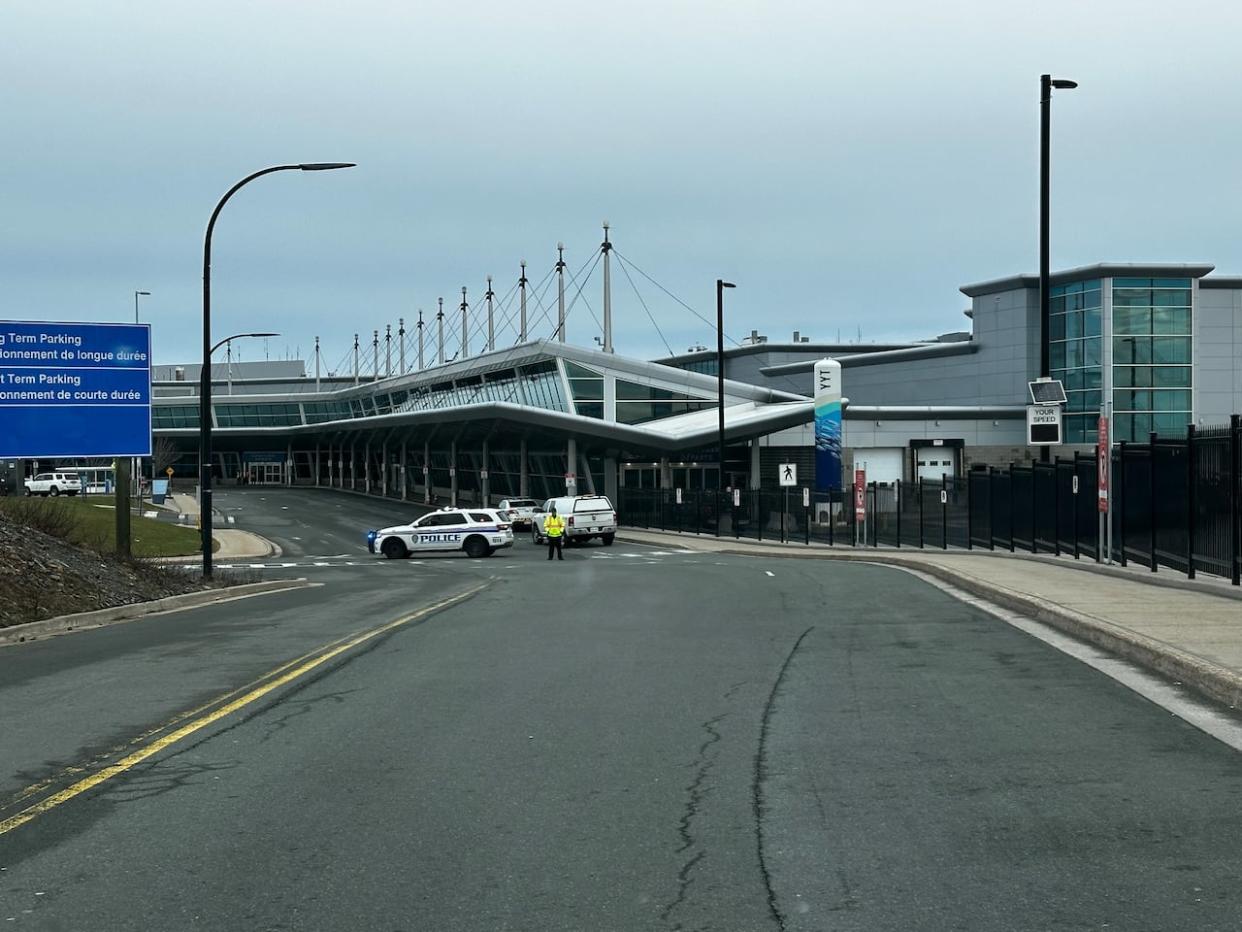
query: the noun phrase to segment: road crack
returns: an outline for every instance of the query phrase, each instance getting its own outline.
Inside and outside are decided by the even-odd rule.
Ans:
[[[765,810],[764,793],[764,783],[767,777],[767,765],[766,760],[768,736],[777,698],[794,657],[808,635],[815,629],[812,625],[797,638],[781,666],[765,704],[761,722],[759,743],[754,763],[754,776],[752,788],[754,823],[756,844],[759,867],[767,894],[767,902],[770,913],[781,932],[787,929],[785,918],[778,904],[766,858],[763,825],[763,815]]]
[[[714,746],[721,741],[721,735],[716,726],[729,713],[723,713],[700,724],[707,736],[699,746],[696,760],[686,766],[694,769],[694,777],[686,787],[686,801],[677,829],[682,844],[675,851],[680,854],[696,849],[684,862],[678,873],[678,890],[675,898],[662,909],[661,917],[663,921],[672,923],[671,928],[676,932],[684,927],[681,923],[672,921],[672,914],[684,904],[694,880],[693,873],[698,864],[705,858],[707,853],[698,842],[693,831],[693,823],[710,791],[707,781],[717,756]]]

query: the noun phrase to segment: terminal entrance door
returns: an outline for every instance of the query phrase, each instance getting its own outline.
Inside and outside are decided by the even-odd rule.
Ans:
[[[253,463],[249,465],[251,484],[268,485],[279,485],[284,483],[284,464],[265,462],[263,463]]]

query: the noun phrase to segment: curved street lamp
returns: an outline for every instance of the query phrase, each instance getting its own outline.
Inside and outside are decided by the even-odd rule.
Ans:
[[[224,206],[235,193],[247,184],[262,176],[280,171],[322,171],[355,167],[355,163],[332,162],[328,163],[305,163],[273,166],[250,174],[231,187],[218,203],[212,213],[205,233],[203,273],[203,357],[200,378],[200,513],[203,578],[210,578],[212,574],[212,436],[211,413],[211,355],[214,349],[211,340],[210,311],[210,272],[212,235],[216,221]]]

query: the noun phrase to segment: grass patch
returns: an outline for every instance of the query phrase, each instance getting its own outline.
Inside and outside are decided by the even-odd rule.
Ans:
[[[114,506],[114,499],[110,496],[52,498],[0,498],[0,510],[18,523],[38,528],[76,544],[103,553],[115,552],[115,507],[96,507],[102,505]],[[201,553],[199,533],[195,528],[181,526],[133,515],[131,519],[131,543],[133,556],[138,558],[184,556]]]

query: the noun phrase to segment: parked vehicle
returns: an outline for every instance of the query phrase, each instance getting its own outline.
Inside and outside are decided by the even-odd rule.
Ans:
[[[543,528],[543,522],[553,506],[565,522],[565,538],[568,543],[581,543],[597,537],[607,546],[611,546],[615,539],[617,523],[616,511],[606,495],[582,495],[549,498],[534,515],[531,529],[532,541],[538,545],[547,541]]]
[[[514,498],[502,500],[499,504],[497,509],[502,517],[506,517],[515,529],[519,528],[528,529],[532,524],[534,515],[540,504],[532,499]]]
[[[367,532],[368,550],[373,553],[379,552],[389,559],[400,559],[422,552],[464,551],[470,558],[488,557],[497,549],[512,546],[514,540],[510,524],[495,511],[488,509],[452,509],[446,508],[426,515],[409,525],[400,525]]]
[[[25,480],[25,496],[57,496],[64,494],[75,497],[82,489],[81,480],[77,473],[65,471],[38,474],[32,478]]]

